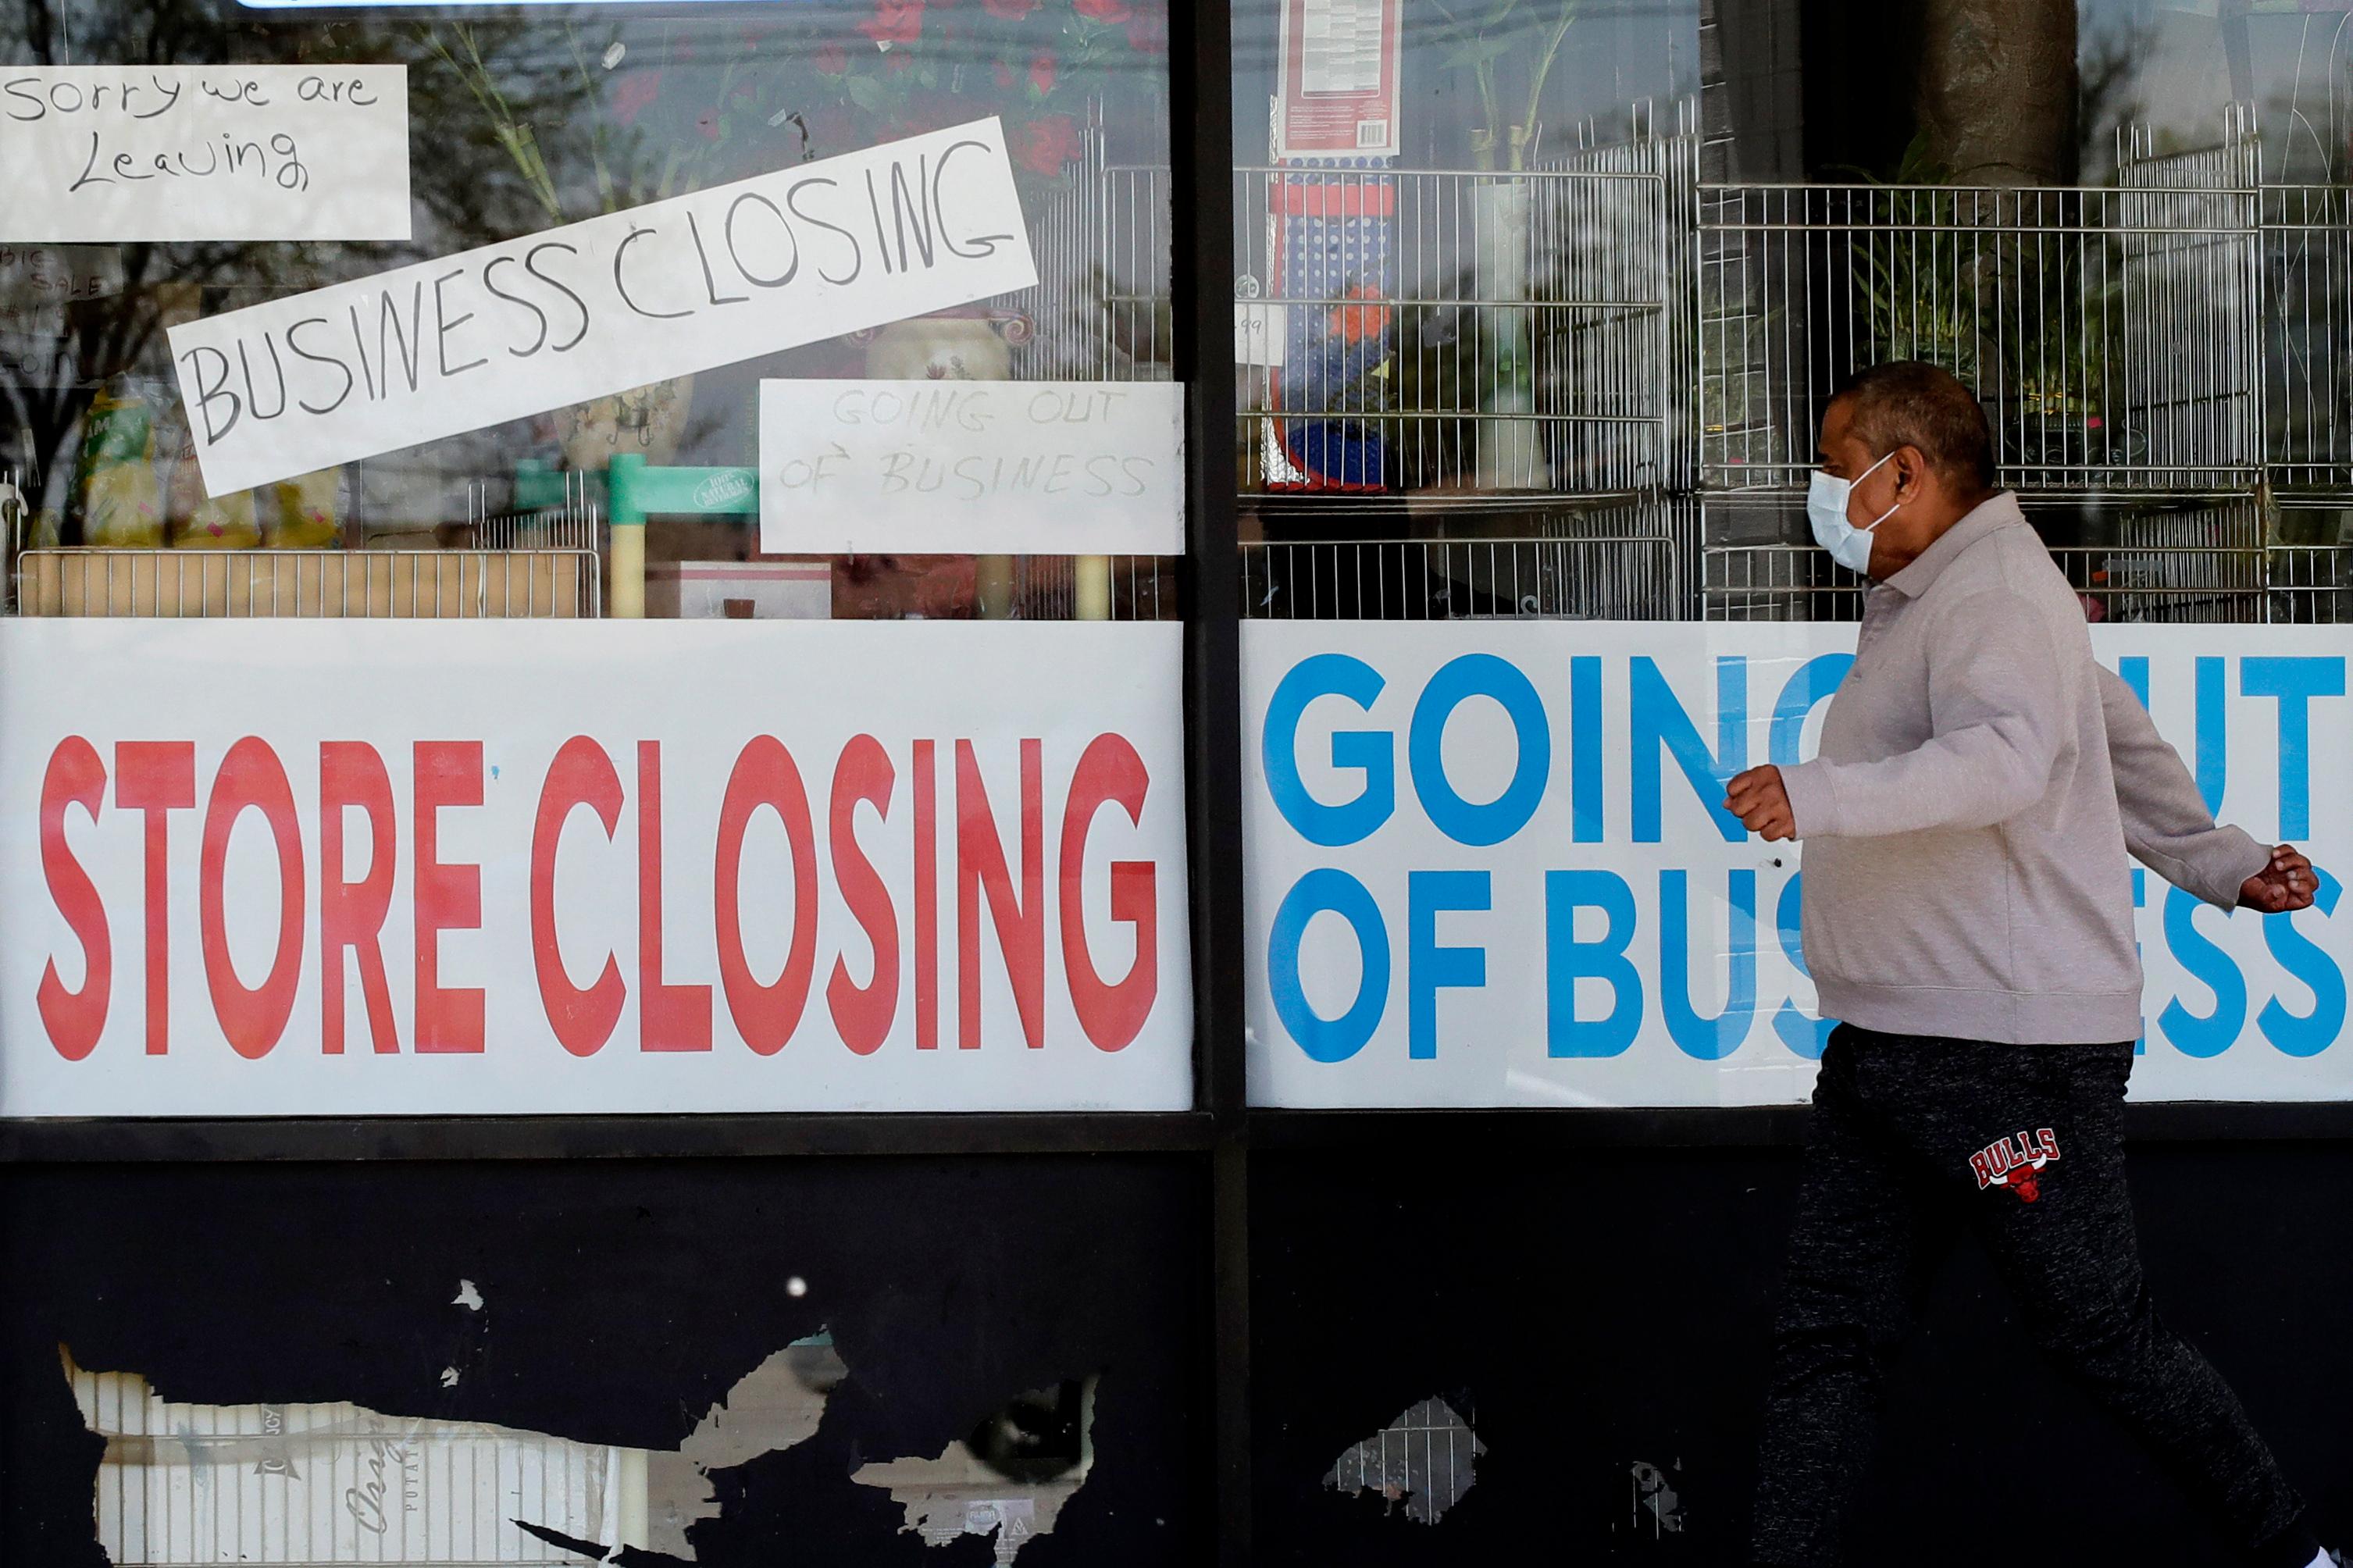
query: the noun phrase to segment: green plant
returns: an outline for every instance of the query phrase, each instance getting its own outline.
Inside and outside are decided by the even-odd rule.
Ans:
[[[1536,20],[1538,37],[1532,50],[1518,36],[1540,7],[1532,0],[1490,0],[1482,12],[1459,14],[1443,0],[1429,0],[1445,20],[1434,36],[1442,68],[1470,74],[1479,97],[1485,124],[1472,134],[1473,159],[1481,169],[1495,169],[1500,138],[1507,169],[1523,170],[1538,121],[1543,89],[1577,13],[1577,0],[1561,0]],[[1521,105],[1508,121],[1503,96],[1509,89]],[[1505,81],[1506,67],[1522,66],[1518,83]]]

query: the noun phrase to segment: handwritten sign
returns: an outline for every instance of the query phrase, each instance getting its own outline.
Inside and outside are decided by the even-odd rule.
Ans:
[[[172,328],[169,341],[206,489],[216,496],[1033,285],[1037,278],[999,123],[993,118],[768,174]]]
[[[772,552],[1179,553],[1183,547],[1183,389],[1169,383],[771,380],[762,382],[760,425],[762,550]]]
[[[21,309],[62,305],[119,295],[125,283],[120,251],[108,246],[21,246],[0,243],[0,314]]]
[[[0,239],[18,242],[405,239],[411,236],[406,67],[211,66],[0,68]]]

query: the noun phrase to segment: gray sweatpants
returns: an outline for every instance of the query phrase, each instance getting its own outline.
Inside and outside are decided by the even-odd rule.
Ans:
[[[2121,1142],[2121,1111],[2132,1046],[2018,1046],[1883,1035],[1841,1025],[1826,1047],[1814,1099],[1799,1207],[1788,1248],[1760,1454],[1753,1555],[1758,1563],[1818,1568],[1839,1562],[1839,1528],[1873,1445],[1883,1375],[1956,1228],[1965,1225],[1982,1239],[2043,1352],[2137,1433],[2174,1477],[2249,1548],[2252,1562],[2306,1563],[2316,1552],[2299,1500],[2222,1378],[2154,1311],[2138,1261]]]

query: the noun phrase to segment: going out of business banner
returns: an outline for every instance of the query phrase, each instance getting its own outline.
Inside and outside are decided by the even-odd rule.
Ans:
[[[1179,628],[1176,625],[92,621],[0,621],[0,1116],[59,1116],[1184,1108],[1192,1102]]]
[[[1242,629],[1250,1089],[1256,1103],[1300,1107],[1757,1104],[1802,1100],[1831,1025],[1816,1018],[1799,935],[1800,849],[1751,838],[1717,804],[1733,772],[1811,755],[1824,704],[1852,659],[1852,627],[1756,624],[1252,622]],[[2094,651],[2137,689],[2223,820],[2306,847],[2323,875],[2316,907],[2288,917],[2215,910],[2136,866],[2134,889],[2147,986],[2137,1098],[2186,1100],[2353,1099],[2353,1046],[2343,1042],[2353,924],[2338,879],[2353,856],[2353,698],[2347,693],[2347,634],[2334,627],[2094,627]]]

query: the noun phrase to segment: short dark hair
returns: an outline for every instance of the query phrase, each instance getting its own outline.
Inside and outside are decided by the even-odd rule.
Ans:
[[[1840,386],[1832,401],[1851,400],[1855,430],[1877,458],[1904,446],[1914,447],[1947,477],[1989,488],[1998,481],[1989,426],[1983,406],[1968,387],[1949,371],[1925,362],[1906,360],[1883,363],[1857,371]]]

